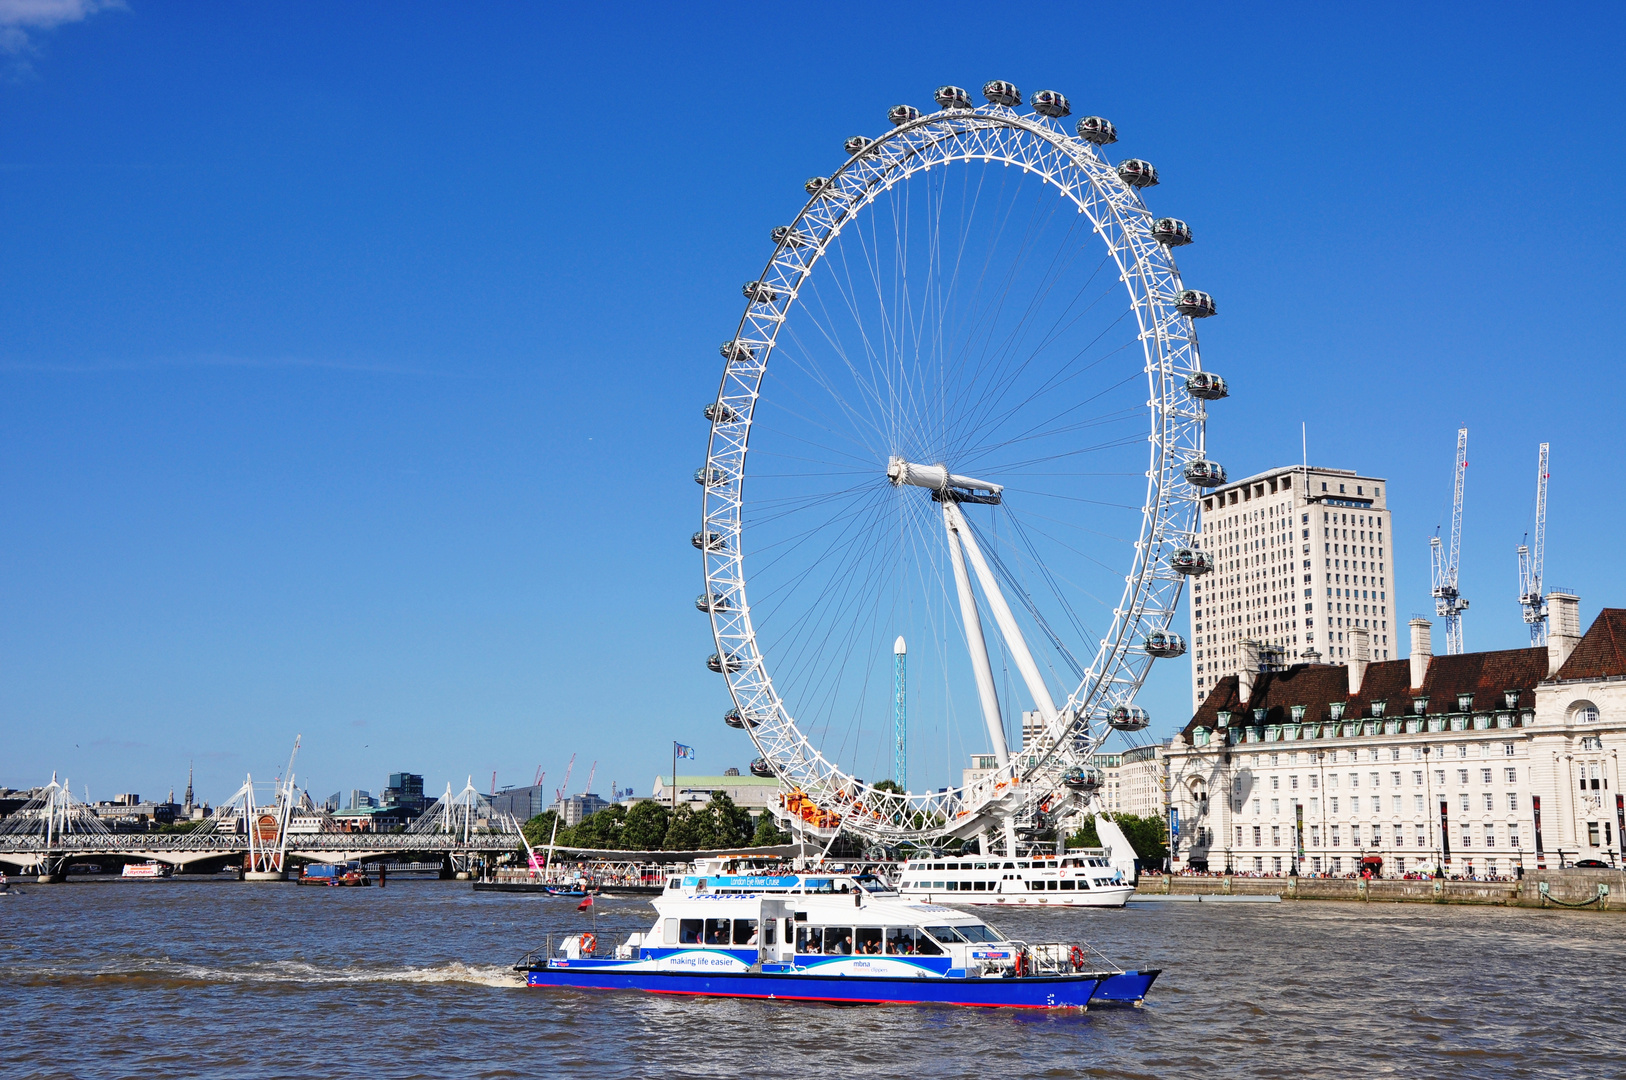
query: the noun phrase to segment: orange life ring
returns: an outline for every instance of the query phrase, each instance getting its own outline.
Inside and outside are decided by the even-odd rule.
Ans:
[[[596,951],[596,935],[592,933],[585,933],[580,936],[579,943],[579,949],[582,955],[587,956],[593,955]]]
[[[1082,970],[1085,963],[1085,955],[1081,947],[1075,945],[1070,949],[1069,960],[1075,970]]]

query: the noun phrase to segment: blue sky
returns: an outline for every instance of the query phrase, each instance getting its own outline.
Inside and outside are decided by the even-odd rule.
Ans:
[[[835,168],[845,136],[882,131],[891,104],[929,105],[934,86],[1007,77],[1027,91],[1052,86],[1120,127],[1115,155],[1150,158],[1164,177],[1149,204],[1193,223],[1199,243],[1178,253],[1187,283],[1214,293],[1222,315],[1201,325],[1204,361],[1234,385],[1209,426],[1210,448],[1237,476],[1295,460],[1307,416],[1311,462],[1388,477],[1396,522],[1398,612],[1427,610],[1427,539],[1447,509],[1455,428],[1471,427],[1463,573],[1470,649],[1521,645],[1512,553],[1531,517],[1536,443],[1553,443],[1548,579],[1580,590],[1585,618],[1626,597],[1609,538],[1623,532],[1618,487],[1623,171],[1620,7],[1256,7],[720,6],[698,15],[667,5],[229,5],[0,0],[0,784],[32,785],[58,769],[95,797],[179,788],[195,758],[200,795],[225,797],[249,770],[269,777],[304,733],[300,773],[317,792],[382,785],[387,771],[423,771],[432,786],[529,782],[540,765],[555,785],[573,752],[578,772],[646,791],[675,737],[696,746],[705,772],[749,763],[749,741],[720,724],[727,694],[701,663],[712,646],[694,597],[701,417],[748,280],[768,257],[767,232],[801,208],[803,179]],[[1143,695],[1162,733],[1184,720],[1188,669],[1165,663]]]

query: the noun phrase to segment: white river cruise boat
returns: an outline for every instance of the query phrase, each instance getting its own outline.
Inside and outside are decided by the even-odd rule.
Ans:
[[[1103,814],[1095,816],[1096,833],[1107,846],[1061,854],[1011,858],[995,855],[921,855],[907,860],[899,877],[899,892],[906,897],[947,904],[1072,907],[1123,907],[1134,891],[1136,872],[1133,848],[1118,826]]]
[[[1011,1008],[1078,1009],[1105,1003],[1139,1005],[1159,973],[1156,969],[1126,970],[1110,963],[1084,943],[1031,943],[1014,939],[967,913],[902,897],[873,876],[832,873],[740,875],[724,872],[673,877],[655,905],[656,919],[648,932],[628,934],[619,943],[601,942],[594,933],[575,933],[523,957],[516,966],[531,987],[636,990],[653,993],[857,1003],[932,1004]]]
[[[898,890],[904,897],[957,905],[1061,906],[1122,907],[1135,890],[1122,871],[1100,854],[1068,854],[1009,859],[998,856],[923,856],[904,863]]]

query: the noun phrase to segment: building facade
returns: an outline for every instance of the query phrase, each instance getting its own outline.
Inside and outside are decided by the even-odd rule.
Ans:
[[[1348,875],[1367,867],[1388,876],[1414,872],[1506,877],[1523,870],[1592,860],[1619,867],[1626,821],[1617,756],[1626,739],[1626,610],[1605,609],[1582,636],[1576,596],[1549,594],[1552,627],[1547,647],[1434,657],[1428,620],[1413,619],[1408,660],[1368,661],[1365,627],[1345,632],[1351,658],[1343,665],[1301,663],[1278,670],[1246,671],[1222,678],[1168,749],[1174,868],[1217,871]]]
[[[1164,779],[1166,766],[1165,743],[1158,743],[1131,749],[1122,753],[1097,755],[1096,762],[1104,774],[1103,790],[1099,800],[1091,804],[1089,812],[1127,813],[1142,817],[1162,817],[1164,813]]]
[[[1200,545],[1215,563],[1213,572],[1193,579],[1191,598],[1191,672],[1194,710],[1220,681],[1241,671],[1323,659],[1341,663],[1350,656],[1349,631],[1367,629],[1372,660],[1388,660],[1400,656],[1390,608],[1393,589],[1392,533],[1385,495],[1386,481],[1343,470],[1296,466],[1267,471],[1207,493],[1201,498]]]

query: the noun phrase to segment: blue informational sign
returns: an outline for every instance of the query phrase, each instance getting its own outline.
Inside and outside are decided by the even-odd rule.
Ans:
[[[1172,838],[1178,839],[1180,834],[1179,821],[1179,813],[1177,808],[1171,808],[1169,812],[1170,816],[1170,832]]]

